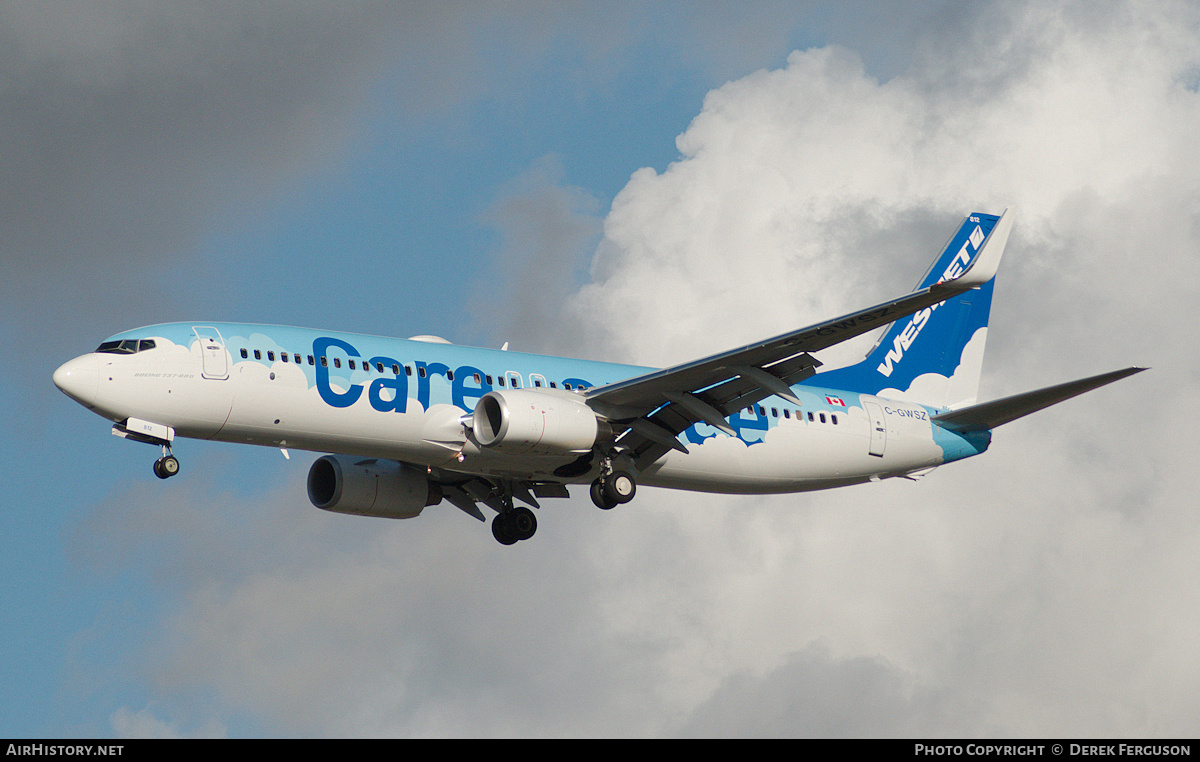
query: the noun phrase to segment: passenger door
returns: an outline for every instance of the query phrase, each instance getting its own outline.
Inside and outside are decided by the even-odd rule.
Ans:
[[[211,327],[195,326],[193,330],[200,344],[203,365],[202,378],[217,380],[225,380],[229,378],[229,363],[222,336],[216,328]]]
[[[869,454],[878,457],[883,457],[886,445],[887,432],[883,409],[877,402],[863,400],[864,408],[867,412],[870,429],[870,435]]]

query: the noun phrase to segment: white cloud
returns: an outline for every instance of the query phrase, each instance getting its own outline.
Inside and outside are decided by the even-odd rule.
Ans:
[[[615,201],[589,284],[571,305],[604,329],[593,336],[607,355],[663,366],[770,335],[891,296],[912,285],[962,213],[1020,206],[1021,215],[997,289],[982,399],[1130,364],[1154,364],[1157,378],[1125,383],[998,432],[991,453],[977,461],[940,470],[919,485],[774,500],[806,512],[837,508],[822,524],[829,546],[816,562],[790,568],[799,589],[791,601],[773,601],[795,616],[793,650],[830,642],[842,659],[877,659],[901,666],[946,709],[966,700],[977,712],[926,717],[928,732],[1020,734],[1193,733],[1199,673],[1163,669],[1174,658],[1192,664],[1182,633],[1193,623],[1185,600],[1200,591],[1200,574],[1175,537],[1197,538],[1200,524],[1176,506],[1190,503],[1190,450],[1177,425],[1193,408],[1198,365],[1188,316],[1198,290],[1200,160],[1191,146],[1200,100],[1184,73],[1195,70],[1198,32],[1194,7],[1118,3],[1111,16],[1084,18],[1083,7],[1030,3],[989,10],[946,38],[935,57],[884,83],[865,75],[854,52],[828,47],[794,53],[782,70],[759,72],[715,90],[678,144],[683,157],[661,174],[641,169]],[[763,597],[778,571],[745,581],[744,595]],[[812,541],[813,528],[796,519],[795,552]],[[946,223],[917,250],[908,250],[936,217]],[[733,689],[707,707],[732,711]],[[1160,683],[1169,701],[1145,697],[1151,683]],[[880,539],[871,529],[881,521],[895,534]],[[779,540],[758,534],[749,548]],[[783,659],[788,644],[765,646]],[[828,727],[857,727],[849,717]]]

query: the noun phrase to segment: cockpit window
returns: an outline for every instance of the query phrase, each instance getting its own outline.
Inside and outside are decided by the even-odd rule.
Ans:
[[[97,353],[124,354],[132,354],[137,352],[138,340],[124,340],[122,341],[111,341],[102,343],[96,350]]]
[[[127,340],[111,341],[104,342],[94,351],[98,353],[121,354],[131,354],[155,348],[155,341],[151,339],[144,339],[140,340],[132,339]]]

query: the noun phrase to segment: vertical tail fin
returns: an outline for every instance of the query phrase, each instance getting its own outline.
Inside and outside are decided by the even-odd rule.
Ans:
[[[819,374],[813,381],[830,387],[912,401],[936,407],[955,407],[974,403],[977,394],[992,297],[994,280],[893,323],[864,360],[857,364]],[[921,290],[959,275],[974,258],[1001,217],[975,213],[967,217],[917,286]]]

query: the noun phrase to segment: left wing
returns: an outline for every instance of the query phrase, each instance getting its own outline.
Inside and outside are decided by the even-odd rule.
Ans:
[[[1141,367],[1132,367],[1090,377],[959,409],[933,416],[933,420],[945,428],[961,432],[989,430],[1063,401],[1145,370]]]
[[[863,310],[699,360],[589,390],[586,394],[587,405],[623,430],[616,444],[629,452],[638,468],[647,465],[671,449],[688,452],[677,436],[696,422],[704,422],[732,435],[733,431],[725,418],[773,394],[798,404],[790,387],[814,374],[821,363],[810,354],[850,339],[989,282],[996,274],[1012,226],[1013,210],[1006,210],[961,275]]]

